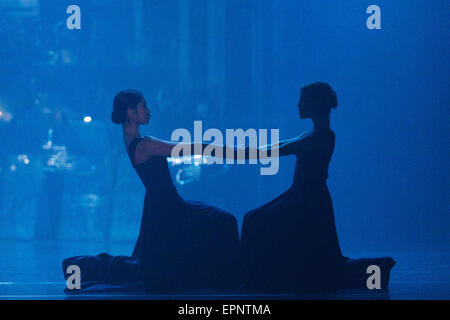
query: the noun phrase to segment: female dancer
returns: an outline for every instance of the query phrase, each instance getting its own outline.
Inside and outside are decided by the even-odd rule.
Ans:
[[[326,182],[328,175],[328,169],[335,145],[335,135],[330,128],[330,110],[337,107],[337,97],[335,92],[327,83],[315,82],[301,88],[301,94],[298,106],[301,119],[311,118],[314,126],[312,131],[274,145],[262,147],[269,150],[278,149],[279,155],[296,155],[297,158],[292,185],[287,191],[268,203],[247,213],[244,218],[241,240],[241,246],[244,287],[249,290],[316,291],[326,291],[344,287],[361,286],[367,276],[364,266],[374,260],[361,259],[355,264],[349,264],[348,258],[343,257],[339,244],[335,224],[332,202]],[[374,261],[383,266],[383,270],[388,272],[395,262],[390,258]]]
[[[84,274],[81,266],[82,279],[108,284],[116,283],[122,286],[132,282],[144,282],[147,289],[176,292],[203,289],[232,289],[238,285],[238,260],[239,238],[236,219],[230,214],[222,210],[199,202],[185,201],[179,196],[171,178],[166,157],[169,157],[176,143],[142,136],[139,130],[140,126],[148,124],[150,119],[150,113],[143,95],[135,90],[123,90],[115,96],[111,118],[114,123],[122,125],[124,143],[132,165],[146,188],[144,204],[139,236],[131,258],[123,256],[114,257],[104,254],[93,257],[77,257],[66,259],[63,263],[63,268],[67,265],[81,263],[89,274]],[[194,143],[188,146],[194,148]],[[202,145],[202,149],[207,145]]]
[[[140,125],[149,124],[150,112],[142,94],[134,90],[126,90],[117,94],[114,100],[112,119],[114,123],[122,124],[124,141],[132,164],[146,188],[146,193],[139,237],[132,256],[139,259],[147,281],[161,288],[179,289],[212,288],[230,288],[237,284],[236,274],[239,239],[236,219],[232,215],[214,207],[198,202],[184,201],[178,194],[169,173],[166,157],[171,156],[172,150],[177,143],[149,137],[142,137],[139,131]]]

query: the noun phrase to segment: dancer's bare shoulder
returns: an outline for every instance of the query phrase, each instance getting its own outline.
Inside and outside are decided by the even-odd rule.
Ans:
[[[144,136],[139,142],[136,147],[135,160],[136,163],[144,162],[153,156],[170,156],[173,148],[176,144],[175,142],[159,139],[155,137],[151,136]]]

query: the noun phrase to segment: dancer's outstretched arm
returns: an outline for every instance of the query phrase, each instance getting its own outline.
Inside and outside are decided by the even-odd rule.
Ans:
[[[177,156],[198,155],[202,155],[206,147],[213,148],[212,157],[231,158],[235,159],[238,151],[244,152],[248,149],[243,146],[232,147],[225,145],[198,143],[183,143],[164,140],[153,137],[146,137],[137,145],[135,158],[138,162],[146,159],[152,156],[162,156],[171,157],[174,150]],[[184,154],[185,151],[189,151],[189,154]],[[219,152],[220,149],[223,152]]]
[[[279,143],[263,146],[257,149],[240,145],[236,147],[232,146],[200,143],[183,143],[164,140],[153,137],[146,137],[137,145],[135,159],[138,162],[145,160],[152,156],[164,156],[168,157],[172,156],[173,149],[177,147],[175,154],[180,156],[193,155],[202,155],[206,147],[214,148],[214,151],[210,155],[214,157],[237,159],[240,153],[244,153],[246,159],[270,158],[276,156],[284,156],[298,153],[307,148],[308,142],[305,136],[299,136],[291,139],[280,141]],[[187,149],[190,154],[183,154]],[[217,152],[222,149],[222,152]]]
[[[297,137],[281,141],[275,144],[266,145],[258,148],[258,152],[250,152],[252,151],[250,147],[245,148],[245,159],[269,158],[277,155],[282,156],[297,154],[307,149],[309,144],[309,139],[307,139],[307,136],[302,135]]]

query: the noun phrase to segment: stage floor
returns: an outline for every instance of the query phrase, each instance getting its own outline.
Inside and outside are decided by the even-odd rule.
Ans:
[[[151,295],[119,295],[115,294],[107,295],[91,295],[69,296],[64,293],[65,283],[62,271],[62,260],[70,256],[81,255],[93,255],[104,252],[116,255],[130,255],[134,243],[127,243],[107,245],[96,242],[81,242],[29,241],[0,240],[0,300],[21,300],[25,299],[38,300],[85,299],[186,299],[190,300],[205,299],[237,300],[244,299],[396,299],[404,300],[413,299],[450,299],[450,252],[423,252],[417,253],[396,252],[346,253],[346,255],[353,258],[361,257],[392,256],[397,262],[392,271],[389,289],[387,292],[360,290],[347,290],[325,295],[310,294],[300,295],[269,295],[227,294],[163,295],[159,294]]]

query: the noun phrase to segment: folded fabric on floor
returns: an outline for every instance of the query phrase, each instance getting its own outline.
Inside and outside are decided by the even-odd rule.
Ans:
[[[81,289],[70,289],[66,288],[65,292],[70,295],[75,294],[104,293],[147,293],[151,292],[151,288],[142,280],[141,275],[140,267],[137,259],[126,256],[112,256],[104,253],[94,256],[76,256],[63,260],[63,271],[66,281],[71,274],[65,272],[70,265],[75,265],[79,267],[81,271],[81,275],[80,279],[81,285]],[[391,269],[395,265],[395,261],[389,257],[374,258],[347,259],[340,283],[336,289],[367,289],[367,280],[371,274],[367,272],[369,266],[374,265],[380,268],[381,289],[387,289],[389,282]]]
[[[66,288],[65,291],[68,294],[91,293],[96,292],[116,292],[141,291],[145,289],[144,283],[141,279],[140,265],[136,259],[126,256],[112,256],[104,253],[93,256],[77,256],[64,259],[62,264],[64,276],[66,280],[72,275],[66,271],[70,265],[75,265],[79,267],[81,272],[80,279],[81,285],[81,289],[70,289]]]
[[[388,257],[380,257],[378,258],[370,258],[348,259],[345,266],[344,275],[342,279],[341,286],[339,286],[343,289],[348,289],[367,288],[367,279],[371,276],[372,272],[368,272],[368,266],[376,266],[380,268],[380,275],[381,289],[387,289],[389,284],[390,274],[391,270],[395,264],[394,258]]]

